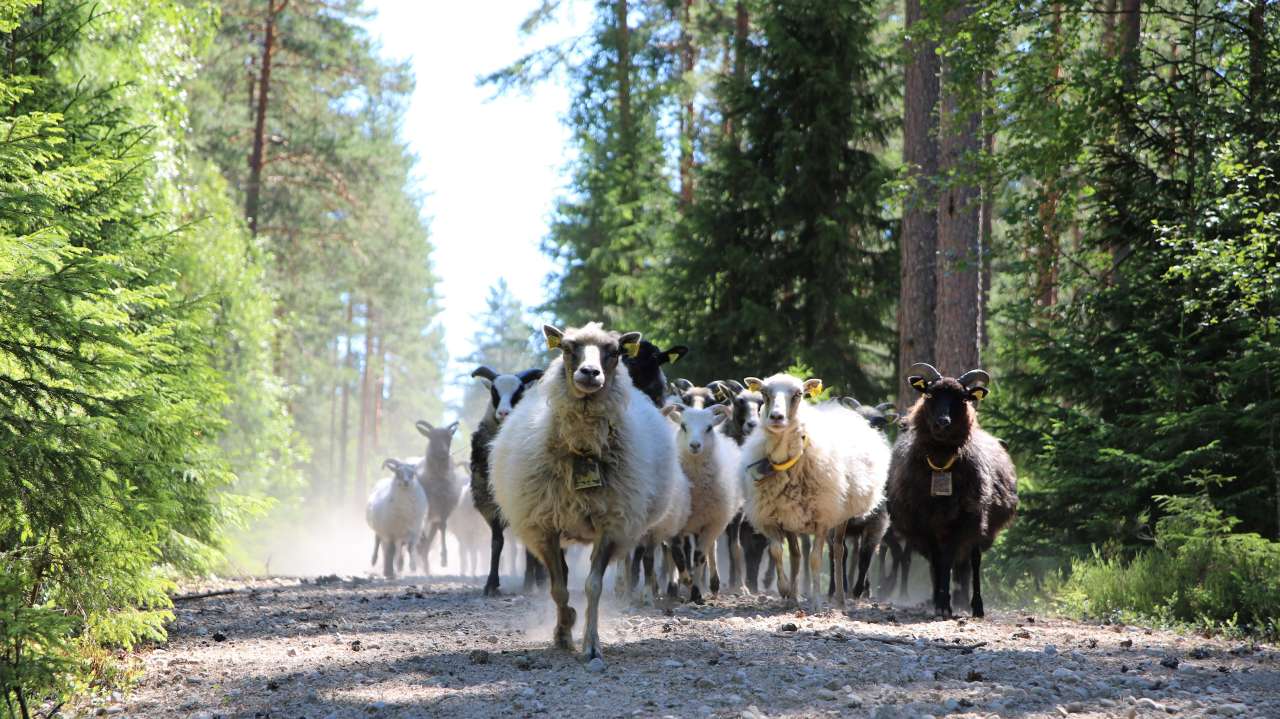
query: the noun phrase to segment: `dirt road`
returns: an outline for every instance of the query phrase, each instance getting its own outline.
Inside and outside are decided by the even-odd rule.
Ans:
[[[103,714],[156,717],[597,717],[666,716],[765,717],[862,716],[876,717],[1195,716],[1280,717],[1280,651],[1274,648],[1122,626],[1100,626],[995,610],[985,621],[933,621],[924,611],[862,601],[845,612],[811,616],[785,609],[776,597],[723,597],[703,607],[681,606],[669,617],[659,610],[605,606],[601,627],[609,667],[601,674],[588,673],[571,655],[549,648],[553,610],[545,594],[483,599],[477,582],[445,579],[388,582],[359,579],[327,582],[281,578],[186,589],[235,588],[236,594],[180,602],[168,645],[139,652],[146,678],[132,694],[96,709]]]

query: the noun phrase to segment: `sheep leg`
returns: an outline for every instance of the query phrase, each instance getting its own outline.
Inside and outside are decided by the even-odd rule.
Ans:
[[[911,555],[911,551],[909,547],[904,547],[900,563],[901,569],[899,595],[899,599],[906,600],[908,596],[908,587],[911,564],[912,560]]]
[[[446,529],[447,519],[441,519],[438,525],[440,538],[441,558],[441,565],[443,569],[448,563],[447,546]]]
[[[981,580],[980,576],[981,560],[981,549],[976,546],[971,550],[970,562],[972,577],[972,597],[971,604],[972,616],[975,618],[983,618],[985,615],[981,593]]]
[[[383,543],[383,574],[386,579],[395,579],[396,575],[395,562],[397,551],[397,544],[393,541],[388,541]]]
[[[691,569],[694,558],[691,546],[687,546],[686,537],[679,536],[671,541],[671,552],[677,572],[677,584],[673,595],[678,601],[679,595],[678,585],[687,585],[691,587],[690,600],[693,601]]]
[[[375,534],[375,543],[371,560],[371,566],[376,565],[380,545],[380,538]]]
[[[798,586],[805,586],[800,582],[802,557],[807,560],[808,551],[802,551],[802,546],[796,534],[788,533],[787,540],[790,563],[790,574],[789,589],[792,597],[798,604],[799,598]]]
[[[729,586],[735,590],[741,586],[741,578],[743,566],[738,538],[740,533],[740,526],[742,522],[742,512],[737,512],[725,529],[725,537],[729,553],[730,564],[729,569]]]
[[[969,562],[967,557],[963,557],[953,565],[953,582],[955,589],[951,595],[953,608],[961,605],[970,598],[970,569]]]
[[[804,559],[802,565],[805,576],[804,577],[805,586],[810,585],[812,574],[812,570],[808,561],[812,548],[812,540],[808,534],[800,534],[799,539],[802,556]],[[821,554],[821,546],[819,542],[819,551]]]
[[[655,543],[651,541],[644,545],[643,550],[642,562],[647,586],[656,607],[658,602],[659,592],[659,586],[655,570]]]
[[[870,595],[868,575],[872,559],[878,548],[867,537],[863,537],[859,540],[858,557],[858,571],[857,580],[853,590],[854,599]]]
[[[935,543],[931,549],[930,561],[933,578],[933,601],[936,616],[947,618],[952,617],[951,596],[951,582],[953,555],[949,547],[941,547]]]
[[[784,576],[782,550],[782,539],[770,539],[769,551],[774,571],[777,576],[777,588],[781,599],[790,599],[794,598],[794,589],[788,582],[786,577]]]
[[[561,649],[572,651],[572,628],[576,619],[576,611],[569,605],[568,570],[561,551],[559,532],[554,530],[546,533],[539,548],[539,554],[545,561],[550,580],[550,592],[557,608],[557,621],[553,638],[554,646]]]
[[[801,549],[808,569],[806,578],[808,586],[810,605],[810,611],[815,614],[821,610],[821,567],[823,555],[823,549],[828,537],[828,531],[820,528],[814,535],[814,541],[808,542],[806,547]]]
[[[835,565],[840,568],[839,577],[833,577],[835,582],[834,605],[839,611],[843,611],[845,607],[846,591],[848,579],[847,574],[844,570],[847,564],[846,559],[846,546],[845,542],[847,529],[847,522],[840,522],[834,530],[829,540],[830,550],[835,556]],[[815,542],[815,545],[821,553],[821,542]],[[820,566],[820,562],[816,563]]]
[[[676,580],[684,571],[684,562],[683,555],[675,540],[671,540],[663,544],[664,558],[664,578],[667,584],[666,589],[666,594],[670,604],[679,601],[679,588]]]
[[[746,588],[746,593],[755,593],[759,591],[759,573],[761,561],[768,546],[768,540],[754,529],[750,523],[744,519],[741,525],[739,540],[739,544],[743,547]],[[771,575],[767,575],[765,588],[767,589],[771,580]],[[769,567],[768,572],[772,572],[773,568]]]
[[[429,524],[425,532],[421,533],[416,543],[418,552],[423,568],[423,574],[426,575],[430,574],[429,563],[429,556],[434,534],[434,525]]]
[[[613,562],[615,569],[614,593],[617,598],[622,599],[628,596],[627,586],[629,569],[629,562],[626,556],[616,557]]]
[[[598,659],[603,662],[603,657],[598,634],[599,601],[602,590],[604,574],[617,545],[613,540],[602,534],[594,545],[591,560],[591,569],[586,582],[587,610],[583,641],[583,650],[580,658],[585,663]],[[629,553],[623,553],[624,560]]]
[[[523,591],[528,594],[536,588],[546,584],[546,569],[539,559],[526,547],[525,554],[526,561],[525,568],[525,574],[523,586]]]
[[[705,585],[705,572],[707,560],[705,549],[705,543],[701,535],[696,535],[692,544],[693,550],[690,565],[690,602],[699,605],[704,604],[703,589]]]
[[[488,521],[491,532],[491,550],[489,574],[483,592],[483,596],[496,596],[500,594],[499,590],[500,582],[500,563],[505,541],[503,523],[496,518]]]
[[[706,540],[706,547],[704,551],[707,559],[709,576],[708,585],[710,592],[712,596],[718,596],[720,585],[720,577],[718,572],[717,541],[718,539],[717,534],[711,534]]]
[[[648,543],[641,542],[635,549],[628,566],[627,585],[628,593],[634,595],[640,581],[644,550]]]

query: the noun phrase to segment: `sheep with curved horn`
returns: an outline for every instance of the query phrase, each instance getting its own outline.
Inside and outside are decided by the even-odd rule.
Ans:
[[[456,421],[444,427],[437,428],[425,420],[419,420],[414,426],[428,441],[425,454],[418,468],[418,479],[427,497],[428,503],[427,517],[421,538],[417,541],[417,552],[425,573],[429,572],[428,556],[436,533],[440,536],[441,564],[445,565],[448,561],[446,536],[447,520],[458,503],[461,492],[461,485],[457,479],[450,453],[452,439],[459,425]]]
[[[1015,467],[1002,444],[978,425],[977,404],[989,394],[990,374],[977,368],[955,378],[945,377],[928,363],[911,365],[923,373],[910,375],[907,382],[922,395],[909,410],[903,431],[894,446],[888,487],[889,509],[893,526],[911,548],[926,556],[930,562],[935,613],[946,618],[952,615],[951,581],[953,568],[967,563],[972,576],[971,611],[976,618],[984,615],[980,577],[982,553],[991,547],[998,533],[1013,522],[1018,504]]]

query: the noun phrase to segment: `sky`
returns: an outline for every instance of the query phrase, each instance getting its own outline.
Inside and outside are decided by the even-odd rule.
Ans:
[[[495,98],[494,87],[477,87],[476,78],[501,68],[526,53],[550,42],[583,32],[590,21],[590,3],[567,3],[555,21],[530,38],[521,38],[518,27],[539,0],[490,0],[482,2],[445,2],[441,0],[376,0],[368,4],[377,14],[367,25],[388,58],[411,61],[417,84],[401,134],[417,157],[417,188],[424,196],[443,311],[441,317],[451,362],[445,377],[452,378],[464,369],[455,360],[472,352],[471,339],[489,287],[505,277],[514,295],[526,305],[539,305],[545,298],[544,279],[555,268],[538,249],[547,227],[554,199],[563,186],[569,134],[560,119],[568,109],[569,95],[559,82],[545,82],[527,93],[514,92]],[[457,401],[459,388],[446,392],[445,401]]]

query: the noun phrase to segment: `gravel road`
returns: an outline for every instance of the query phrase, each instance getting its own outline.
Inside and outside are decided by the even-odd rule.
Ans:
[[[549,647],[554,610],[546,595],[482,598],[478,580],[439,578],[389,581],[333,577],[327,580],[279,578],[186,587],[187,592],[234,588],[235,594],[179,602],[169,643],[136,652],[146,674],[133,693],[88,709],[88,713],[153,717],[583,717],[941,717],[1159,716],[1280,717],[1280,653],[1275,646],[1209,639],[1131,626],[1105,626],[996,610],[984,620],[934,621],[924,610],[863,601],[845,611],[811,616],[785,607],[774,596],[721,597],[702,607],[680,606],[669,616],[652,608],[621,607],[611,599],[602,611],[602,635],[609,667],[601,674],[588,673],[573,656]],[[582,617],[582,597],[576,592],[573,601]]]

